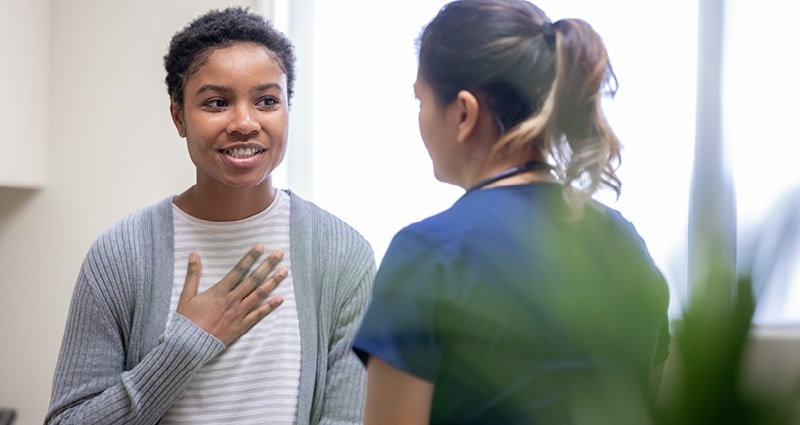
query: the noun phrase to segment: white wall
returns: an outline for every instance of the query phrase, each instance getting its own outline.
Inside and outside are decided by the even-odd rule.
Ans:
[[[49,401],[51,381],[73,286],[82,258],[94,238],[129,211],[181,191],[193,182],[194,173],[182,140],[178,137],[169,118],[162,59],[172,34],[202,12],[230,4],[251,5],[249,1],[193,0],[56,0],[2,0],[2,12],[29,10],[35,2],[37,15],[22,15],[36,31],[50,32],[50,81],[22,81],[31,89],[17,90],[27,95],[48,84],[51,91],[42,99],[38,96],[4,97],[3,105],[33,105],[38,111],[31,122],[10,124],[26,126],[22,135],[48,128],[50,136],[48,156],[39,159],[48,163],[49,181],[40,189],[13,189],[0,187],[0,407],[14,407],[19,412],[15,425],[42,424]],[[24,45],[30,43],[31,55],[37,55],[42,47],[24,34],[8,33],[8,27],[0,27],[0,36]],[[21,81],[3,81],[4,88],[16,87]],[[9,136],[9,129],[0,128],[0,139]],[[25,145],[24,137],[15,143]]]

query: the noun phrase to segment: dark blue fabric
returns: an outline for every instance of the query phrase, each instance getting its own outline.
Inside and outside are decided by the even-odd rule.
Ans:
[[[466,193],[448,210],[402,229],[393,239],[378,270],[372,301],[352,347],[364,363],[371,354],[404,371],[435,384],[431,418],[433,424],[494,424],[571,423],[585,413],[575,409],[592,409],[591,397],[602,396],[633,403],[645,397],[651,369],[666,359],[669,341],[667,285],[633,226],[616,211],[601,205],[587,208],[583,218],[572,221],[558,184],[541,183],[528,185],[498,187]],[[607,392],[615,387],[619,397]]]

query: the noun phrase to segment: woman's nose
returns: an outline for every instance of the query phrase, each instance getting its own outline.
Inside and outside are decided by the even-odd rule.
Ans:
[[[257,132],[260,129],[260,125],[254,115],[254,111],[250,108],[246,106],[236,106],[232,111],[231,120],[229,121],[227,130],[229,134],[250,135]]]

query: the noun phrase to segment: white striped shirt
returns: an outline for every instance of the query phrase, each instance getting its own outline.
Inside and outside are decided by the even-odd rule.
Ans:
[[[161,424],[291,424],[296,422],[300,368],[300,335],[290,264],[290,197],[282,191],[277,191],[276,199],[266,210],[254,216],[234,222],[213,222],[201,220],[188,215],[173,205],[175,233],[175,253],[174,278],[169,321],[176,308],[185,278],[189,253],[193,251],[200,255],[202,267],[199,291],[203,291],[222,279],[254,243],[263,243],[266,254],[277,248],[284,250],[284,258],[280,265],[288,268],[290,273],[272,294],[283,296],[285,302],[198,371],[184,394],[164,415]]]

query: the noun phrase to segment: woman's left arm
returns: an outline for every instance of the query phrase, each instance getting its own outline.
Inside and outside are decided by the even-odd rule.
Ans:
[[[431,382],[426,381],[398,369],[394,367],[375,356],[370,356],[367,367],[367,392],[364,419],[364,425],[428,425],[434,386]]]
[[[366,371],[364,365],[351,349],[351,345],[359,328],[369,303],[376,271],[376,267],[370,250],[369,260],[359,262],[358,272],[341,280],[336,301],[337,306],[333,321],[327,355],[327,367],[324,391],[318,425],[362,425],[364,400],[366,388]]]

